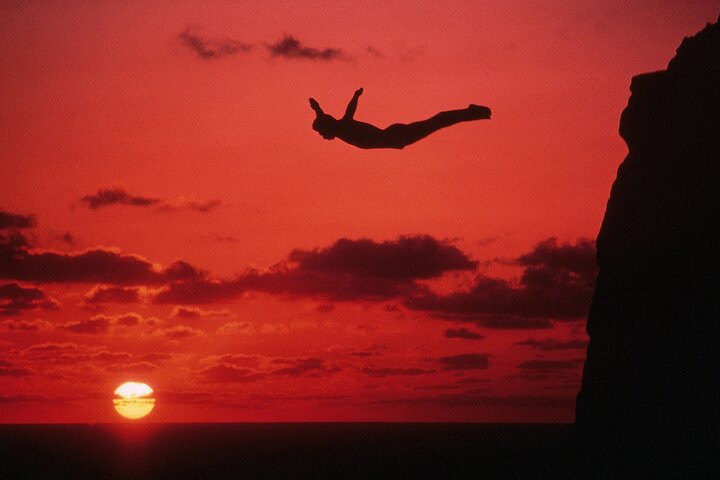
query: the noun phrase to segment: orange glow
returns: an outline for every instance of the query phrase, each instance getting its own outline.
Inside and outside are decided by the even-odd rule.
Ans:
[[[65,2],[1,2],[0,11],[0,146],[0,423],[107,422],[119,420],[107,401],[115,386],[114,409],[126,419],[151,415],[153,422],[302,421],[478,421],[483,422],[572,421],[587,340],[584,327],[588,298],[576,280],[593,272],[553,271],[555,255],[569,251],[595,259],[576,239],[596,237],[616,170],[628,150],[616,130],[633,75],[664,68],[681,40],[717,18],[717,2],[547,2],[392,0],[376,3],[340,0],[288,3],[263,1]],[[479,104],[490,106],[493,119],[453,125],[401,150],[361,150],[337,140],[326,141],[312,130],[311,96],[329,113],[341,117],[355,89],[365,87],[354,118],[382,127],[425,119],[441,111]],[[565,291],[521,284],[535,278],[563,279],[583,295],[563,306],[533,294]],[[285,33],[297,39],[297,48],[281,49]]]

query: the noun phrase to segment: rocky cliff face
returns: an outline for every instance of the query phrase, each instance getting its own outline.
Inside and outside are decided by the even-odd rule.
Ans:
[[[625,477],[694,478],[718,469],[720,458],[720,290],[714,285],[720,272],[720,40],[720,25],[715,23],[683,42],[666,70],[640,75],[632,79],[630,100],[621,118],[620,131],[630,151],[618,170],[597,242],[599,274],[587,326],[590,342],[576,414],[576,429],[589,476],[599,478]]]

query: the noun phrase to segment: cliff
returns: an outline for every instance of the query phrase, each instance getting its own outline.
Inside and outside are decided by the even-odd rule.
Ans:
[[[586,472],[590,478],[697,478],[717,472],[720,459],[720,292],[714,283],[720,267],[720,25],[716,22],[682,43],[666,70],[636,76],[632,79],[630,100],[620,120],[620,132],[630,151],[618,170],[597,242],[598,279],[587,325],[590,340],[576,412],[576,430]]]

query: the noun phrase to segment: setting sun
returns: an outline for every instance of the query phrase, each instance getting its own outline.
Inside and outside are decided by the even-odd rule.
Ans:
[[[115,397],[113,401],[115,410],[122,416],[129,419],[137,419],[145,417],[154,409],[155,403],[155,398],[153,398],[153,390],[149,385],[139,382],[125,382],[114,391]]]

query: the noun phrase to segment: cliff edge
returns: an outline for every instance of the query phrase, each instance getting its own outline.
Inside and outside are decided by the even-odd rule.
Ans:
[[[666,70],[633,77],[629,102],[622,115],[619,130],[630,151],[617,172],[597,242],[598,279],[587,324],[590,340],[576,412],[576,431],[586,474],[591,478],[701,478],[717,471],[720,460],[720,292],[714,283],[720,268],[720,25],[715,22],[681,44]]]

